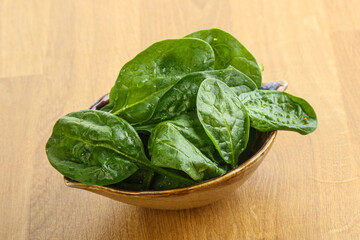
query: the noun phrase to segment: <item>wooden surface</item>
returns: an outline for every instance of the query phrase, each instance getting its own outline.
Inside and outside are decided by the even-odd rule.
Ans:
[[[136,1],[68,0],[38,1],[0,0],[0,206],[0,239],[359,239],[360,225],[360,41],[360,2],[355,0],[234,1],[185,0],[179,1]],[[48,163],[44,149],[53,125],[58,118],[69,112],[86,108],[111,88],[122,65],[155,41],[170,38],[178,38],[196,30],[217,27],[228,31],[239,39],[265,67],[264,81],[285,80],[289,82],[289,92],[307,99],[315,107],[319,121],[319,128],[315,133],[305,136],[289,132],[280,132],[272,150],[254,175],[228,199],[207,207],[182,211],[159,211],[130,206],[87,192],[65,187],[61,176]]]

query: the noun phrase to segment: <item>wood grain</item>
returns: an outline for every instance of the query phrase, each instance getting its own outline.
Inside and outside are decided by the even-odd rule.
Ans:
[[[359,74],[360,70],[360,4],[358,0],[338,1],[334,0],[272,1],[259,0],[229,1],[196,0],[168,1],[163,0],[147,1],[55,0],[51,1],[31,0],[0,0],[0,183],[0,239],[359,239],[360,225],[360,94]],[[288,91],[309,100],[317,111],[319,122],[319,129],[308,137],[289,132],[281,132],[267,158],[253,175],[231,198],[203,208],[181,211],[158,211],[129,206],[94,194],[65,187],[61,176],[51,167],[46,158],[44,148],[56,119],[69,112],[86,108],[111,88],[122,65],[155,41],[168,38],[178,38],[198,29],[218,27],[230,32],[239,39],[265,67],[264,81],[285,80],[289,82]]]

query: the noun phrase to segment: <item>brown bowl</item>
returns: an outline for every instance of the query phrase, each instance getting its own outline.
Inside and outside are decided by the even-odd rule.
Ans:
[[[158,191],[137,191],[121,190],[106,186],[94,186],[74,181],[64,176],[64,181],[66,186],[85,190],[96,193],[121,202],[133,205],[150,208],[161,209],[169,209],[173,210],[180,209],[185,209],[199,207],[215,202],[228,196],[244,183],[258,167],[269,151],[277,135],[277,131],[261,133],[252,150],[254,154],[247,160],[237,168],[219,177],[186,187],[174,189]],[[278,81],[262,85],[264,89],[275,89],[283,92],[287,88],[287,83]],[[108,100],[108,96],[106,95],[91,107],[95,109],[104,106]]]

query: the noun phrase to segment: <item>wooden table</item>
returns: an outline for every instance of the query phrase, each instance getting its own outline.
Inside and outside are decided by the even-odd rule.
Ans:
[[[55,0],[51,1],[29,0],[0,0],[0,7],[0,183],[0,239],[359,239],[360,227],[360,50],[360,1],[297,0],[289,1],[211,1],[207,0],[149,1]],[[253,176],[229,198],[207,207],[181,211],[160,211],[129,206],[91,193],[65,187],[61,175],[50,166],[45,155],[45,144],[57,119],[67,113],[86,108],[112,87],[121,66],[153,42],[169,38],[178,38],[196,30],[217,27],[228,31],[239,39],[265,67],[263,81],[285,80],[289,82],[288,92],[306,99],[314,106],[318,115],[319,127],[315,133],[305,136],[290,132],[280,132],[271,152]]]

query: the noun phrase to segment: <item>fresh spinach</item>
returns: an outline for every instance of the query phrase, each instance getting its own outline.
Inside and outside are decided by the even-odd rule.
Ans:
[[[222,81],[228,85],[237,95],[254,90],[257,88],[254,82],[248,77],[231,66],[229,68],[220,70],[214,70],[190,73],[184,77],[167,92],[160,99],[152,117],[145,123],[145,126],[154,123],[158,123],[162,121],[171,119],[187,111],[195,109],[196,105],[196,96],[201,83],[203,81],[207,78],[214,78]],[[138,129],[141,129],[140,125]]]
[[[209,43],[213,49],[215,53],[215,69],[224,69],[230,65],[242,72],[253,80],[256,84],[258,88],[261,88],[262,79],[261,70],[258,64],[255,59],[249,51],[234,37],[230,34],[224,31],[219,29],[213,28],[214,29],[201,30],[190,34],[185,37],[188,38],[196,38],[201,39]]]
[[[208,158],[192,143],[187,139],[171,121],[161,123],[155,127],[151,134],[148,147],[151,154],[151,163],[155,166],[180,170],[188,174],[193,180],[198,181],[204,180],[224,174],[225,170],[221,169],[217,164],[213,162]]]
[[[153,128],[157,125],[155,124],[141,124],[139,125],[135,125],[134,128],[135,130],[139,132],[139,131],[143,131],[151,133]]]
[[[239,155],[246,147],[248,141],[250,125],[250,120],[244,107],[233,91],[224,83],[215,79],[206,79],[201,85],[197,97],[197,112],[199,119],[210,138],[226,163],[230,164],[233,168],[237,166]]]
[[[257,89],[257,85],[247,76],[233,67],[231,66],[227,68],[231,70],[231,74],[230,77],[223,79],[218,79],[221,80],[228,85],[233,92],[237,95],[255,90]]]
[[[152,45],[138,55],[133,59],[124,65],[120,72],[110,96],[110,100],[115,104],[111,113],[118,115],[131,123],[140,123],[149,119],[152,115],[160,98],[186,74],[199,71],[210,70],[214,68],[214,53],[209,44],[204,41],[197,39],[172,39],[158,42]]]
[[[105,112],[90,110],[85,110],[71,113],[59,119],[55,125],[51,136],[46,146],[47,155],[51,164],[62,174],[75,180],[89,184],[102,185],[107,185],[122,181],[137,171],[138,166],[129,159],[136,159],[140,161],[147,161],[141,141],[132,127],[123,120],[111,114]]]
[[[162,169],[151,165],[145,154],[141,140],[135,130],[126,121],[107,112],[91,110],[84,110],[71,113],[59,119],[55,125],[51,136],[46,146],[46,150],[49,161],[57,170],[66,176],[78,181],[84,182],[89,184],[102,185],[111,184],[130,176],[123,177],[121,170],[127,173],[127,168],[133,167],[129,171],[133,173],[137,170],[137,166],[166,175],[181,182],[190,184],[193,182]],[[122,159],[129,162],[127,164],[119,162]]]
[[[215,147],[210,139],[207,135],[204,129],[197,116],[196,112],[189,112],[189,113],[181,115],[177,117],[171,121],[172,126],[176,128],[183,136],[197,148],[208,158],[217,163],[223,167],[223,162],[220,156]]]
[[[298,132],[304,135],[313,132],[317,127],[317,118],[314,110],[308,102],[303,99],[291,95],[287,93],[271,90],[258,90],[252,92],[241,94],[239,98],[247,110],[251,120],[251,126],[260,131],[264,132],[278,130],[290,130]]]
[[[264,132],[279,130],[290,130],[305,134],[313,132],[317,127],[317,119],[314,109],[304,100],[286,93],[275,91],[283,82],[275,82],[262,85],[261,72],[263,68],[240,42],[231,35],[219,29],[200,30],[180,39],[165,40],[153,44],[123,66],[109,96],[104,96],[88,110],[73,112],[59,119],[54,126],[53,132],[46,145],[47,156],[52,166],[64,175],[74,180],[93,185],[107,185],[112,188],[132,190],[162,190],[186,186],[222,175],[250,158],[267,137]]]
[[[138,169],[136,172],[129,177],[124,180],[113,185],[114,187],[122,189],[135,190],[148,190],[147,185],[144,180],[145,180],[147,175],[149,171],[144,169]]]
[[[164,190],[176,188],[183,187],[187,186],[185,185],[173,180],[173,179],[163,175],[156,174],[154,177],[150,188],[156,190]],[[180,170],[175,173],[180,174],[181,174]],[[174,170],[173,170],[174,172],[176,171]]]

